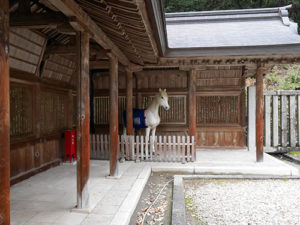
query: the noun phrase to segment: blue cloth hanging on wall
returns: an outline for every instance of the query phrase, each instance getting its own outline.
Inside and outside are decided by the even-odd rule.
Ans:
[[[145,109],[135,109],[134,107],[133,112],[133,128],[136,130],[138,130],[142,128],[147,128],[148,126],[146,120],[146,118]],[[126,126],[126,111],[123,112],[123,118],[125,128]]]

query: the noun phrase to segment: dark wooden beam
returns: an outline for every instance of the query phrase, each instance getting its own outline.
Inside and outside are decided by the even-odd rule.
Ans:
[[[263,117],[263,75],[264,69],[262,66],[258,65],[258,67],[256,77],[256,158],[257,162],[262,162],[263,160],[263,128],[264,124]]]
[[[45,52],[45,57],[51,54],[68,55],[76,55],[76,45],[48,45]]]
[[[18,8],[18,12],[25,14],[30,14],[31,10],[31,6],[30,5],[31,1],[29,0],[19,0],[18,3],[19,1]]]
[[[48,27],[55,28],[59,25],[63,24],[68,22],[65,16],[61,13],[49,12],[50,13],[36,14],[11,14],[10,17],[10,26],[13,27],[30,28],[35,29]]]
[[[110,67],[110,62],[108,61],[90,61],[90,68],[93,69],[109,69]]]
[[[46,56],[51,54],[68,55],[76,55],[76,45],[62,45],[55,44],[47,46],[45,53]],[[94,47],[90,46],[90,56],[94,56],[98,59],[108,59],[106,50],[97,48],[92,48]],[[91,61],[90,67],[91,66],[94,64],[98,65],[97,64],[96,61]],[[106,68],[109,68],[109,64],[107,60],[105,63]],[[100,63],[98,64],[101,64],[101,61],[99,61]],[[103,63],[102,65],[104,65]]]
[[[115,177],[119,176],[118,175],[118,155],[119,149],[118,132],[119,128],[118,115],[118,60],[116,56],[111,53],[109,54],[110,64],[110,120],[109,124],[110,140],[110,176]]]
[[[194,136],[195,140],[195,148],[196,146],[197,140],[196,117],[196,70],[190,70],[189,73],[189,84],[188,82],[189,88],[189,111],[189,134],[190,136]],[[196,160],[196,150],[194,156]]]
[[[126,127],[127,135],[133,135],[133,72],[129,70],[127,70],[126,73],[126,81],[127,85],[126,94]]]
[[[48,2],[52,4],[56,8],[69,18],[74,18],[71,24],[74,28],[79,30],[83,29],[90,33],[91,37],[103,48],[109,50],[114,54],[118,56],[118,59],[123,65],[128,66],[131,64],[127,57],[124,54],[111,40],[106,34],[90,17],[74,0],[48,0]]]
[[[78,55],[78,63],[79,67],[78,72],[78,82],[77,86],[78,90],[78,101],[77,105],[78,107],[77,112],[78,112],[77,135],[77,209],[89,209],[89,195],[88,184],[90,169],[90,108],[89,97],[90,93],[89,88],[90,83],[89,68],[89,34],[81,32],[77,35]]]
[[[0,41],[0,224],[10,224],[10,121],[9,90],[9,56],[8,52],[9,46],[9,0],[0,0]]]
[[[57,24],[56,30],[60,33],[68,35],[76,35],[76,31],[73,28],[69,23],[63,23],[58,25]]]

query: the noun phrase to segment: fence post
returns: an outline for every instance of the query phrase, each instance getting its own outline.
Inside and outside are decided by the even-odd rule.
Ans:
[[[289,106],[290,112],[290,146],[292,147],[296,147],[296,104],[295,106],[296,102],[295,96],[290,96],[290,108]]]
[[[265,98],[265,146],[269,148],[270,148],[271,144],[271,120],[270,101],[271,97],[270,95],[266,95]]]
[[[186,140],[184,135],[182,138],[181,153],[181,157],[182,157],[181,161],[183,164],[186,163],[185,155],[186,149]]]
[[[149,137],[145,136],[145,160],[148,160],[148,152],[149,146],[148,148],[149,141]]]
[[[273,107],[272,111],[273,115],[272,115],[273,117],[273,136],[272,134],[273,138],[273,147],[277,147],[278,145],[278,97],[279,96],[275,95],[273,97],[273,103],[272,101]]]
[[[248,145],[248,150],[252,152],[256,151],[256,88],[255,86],[252,86],[248,87],[248,131],[247,135]]]
[[[130,135],[132,136],[129,136],[130,144],[130,148],[132,159],[133,160],[137,159],[136,158],[135,152],[134,149],[134,136]]]
[[[136,162],[140,162],[140,156],[139,152],[140,146],[139,136],[136,136],[136,156],[135,160]]]
[[[124,162],[125,160],[125,150],[126,152],[125,147],[125,136],[123,135],[121,135],[120,145],[121,151],[121,162]]]
[[[287,146],[287,96],[282,95],[281,98],[281,125],[282,141],[282,146],[285,147]]]
[[[193,136],[191,137],[192,143],[191,147],[192,145],[192,160],[193,162],[197,159],[196,158],[195,156],[196,156],[194,152],[195,152],[195,142],[194,144],[195,140],[195,137]]]

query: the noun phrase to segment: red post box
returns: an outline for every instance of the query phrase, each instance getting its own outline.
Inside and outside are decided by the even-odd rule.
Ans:
[[[77,159],[76,154],[76,130],[65,130],[65,151],[64,162],[66,162],[67,155],[68,156],[69,156],[68,158],[70,162],[72,162],[72,158],[73,156],[75,161]]]

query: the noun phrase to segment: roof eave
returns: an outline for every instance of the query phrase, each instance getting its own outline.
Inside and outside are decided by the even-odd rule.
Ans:
[[[171,57],[169,58],[178,57],[187,57],[208,56],[206,57],[213,56],[239,56],[262,55],[288,55],[286,54],[293,55],[300,55],[300,43],[295,44],[274,45],[254,46],[245,46],[219,47],[197,48],[167,48],[164,57]]]

